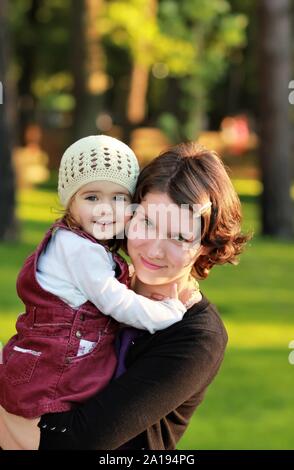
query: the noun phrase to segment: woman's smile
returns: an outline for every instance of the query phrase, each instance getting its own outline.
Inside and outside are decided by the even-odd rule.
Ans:
[[[160,269],[166,267],[164,266],[160,266],[156,264],[154,264],[148,261],[141,255],[140,254],[140,258],[143,265],[149,269],[154,270]]]

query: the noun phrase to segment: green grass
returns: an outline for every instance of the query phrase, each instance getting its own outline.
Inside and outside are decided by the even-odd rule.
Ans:
[[[240,349],[233,347],[228,348],[222,368],[215,380],[209,389],[203,402],[192,418],[191,423],[179,446],[180,449],[293,449],[293,422],[294,418],[293,395],[293,367],[288,362],[287,343],[284,348],[277,349],[273,348]]]
[[[201,283],[201,289],[219,309],[229,333],[229,342],[224,362],[218,375],[207,391],[205,399],[193,417],[187,431],[178,446],[182,449],[294,449],[293,433],[294,411],[293,401],[294,379],[294,365],[290,365],[288,358],[290,351],[289,344],[294,338],[294,270],[294,243],[281,242],[259,236],[258,209],[256,201],[259,185],[251,182],[237,181],[236,185],[242,197],[244,213],[244,229],[252,230],[256,233],[242,256],[239,266],[223,266],[214,268],[208,279]],[[15,318],[24,310],[16,295],[15,284],[17,273],[25,257],[32,252],[53,220],[59,215],[50,208],[58,208],[56,194],[49,188],[41,190],[24,191],[19,195],[18,216],[22,223],[21,242],[17,244],[7,243],[0,244],[0,280],[1,284],[0,299],[0,340],[4,344],[14,332]]]

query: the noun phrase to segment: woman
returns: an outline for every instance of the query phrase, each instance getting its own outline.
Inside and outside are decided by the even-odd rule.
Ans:
[[[41,431],[40,449],[119,449],[174,449],[187,427],[192,414],[203,399],[207,387],[215,377],[222,362],[227,341],[226,331],[215,307],[196,289],[190,307],[182,320],[168,328],[153,335],[126,328],[121,336],[119,369],[114,380],[102,391],[72,411],[43,416],[39,424]],[[177,284],[179,299],[185,301],[187,293],[195,286],[195,279],[205,280],[214,264],[234,263],[249,237],[240,233],[241,215],[240,202],[221,161],[216,154],[193,143],[177,145],[159,156],[143,169],[139,177],[134,202],[139,204],[130,227],[128,250],[135,268],[132,287],[137,293],[154,298],[168,297],[173,283]],[[160,225],[160,211],[182,206],[189,207],[188,223],[183,231],[174,217],[168,217],[165,238]],[[201,215],[201,232],[199,241],[193,222]],[[143,230],[143,224],[151,228],[148,237]],[[189,229],[193,225],[194,233]]]

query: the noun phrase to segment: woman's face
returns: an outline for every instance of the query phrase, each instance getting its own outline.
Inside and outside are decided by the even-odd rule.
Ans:
[[[128,230],[128,251],[133,263],[137,277],[141,282],[151,285],[161,285],[187,278],[195,261],[200,254],[202,249],[199,241],[200,227],[196,224],[200,224],[200,218],[192,214],[190,210],[180,207],[172,201],[166,193],[149,192],[141,202],[130,223]]]

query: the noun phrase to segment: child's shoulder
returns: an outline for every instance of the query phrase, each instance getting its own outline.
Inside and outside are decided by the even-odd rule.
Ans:
[[[79,253],[79,256],[88,256],[90,252],[90,254],[96,254],[106,260],[112,259],[112,255],[99,243],[93,243],[89,238],[85,238],[70,230],[59,228],[53,232],[51,243],[54,244],[57,251],[61,251],[68,256]]]

